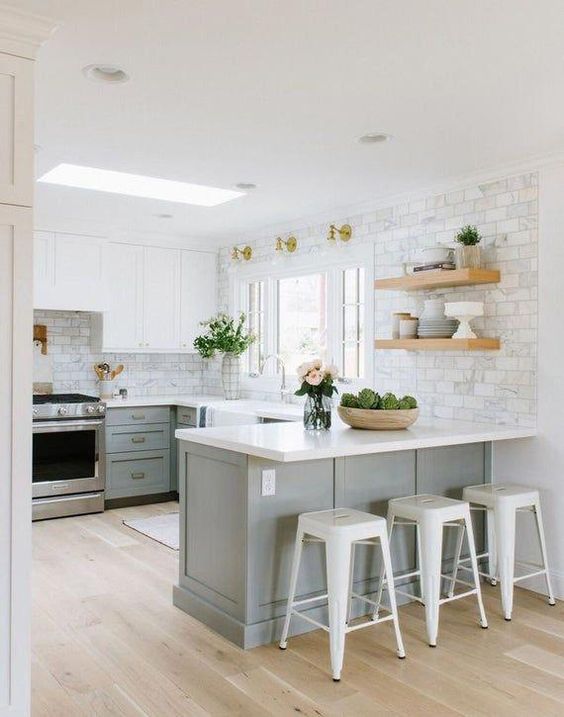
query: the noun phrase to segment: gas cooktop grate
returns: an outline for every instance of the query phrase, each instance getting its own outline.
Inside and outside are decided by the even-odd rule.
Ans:
[[[90,403],[96,403],[100,401],[100,398],[81,394],[51,394],[47,395],[33,395],[33,405],[52,404]]]

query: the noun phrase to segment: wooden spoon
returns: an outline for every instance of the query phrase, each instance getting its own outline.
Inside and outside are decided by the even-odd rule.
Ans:
[[[116,368],[112,371],[111,376],[112,380],[120,374],[124,369],[124,365],[122,364],[118,364]]]

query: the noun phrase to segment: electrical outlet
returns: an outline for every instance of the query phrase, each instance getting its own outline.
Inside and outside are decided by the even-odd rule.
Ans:
[[[261,485],[261,494],[263,497],[268,496],[274,496],[276,488],[276,474],[274,469],[268,469],[262,471],[261,478],[262,476]]]

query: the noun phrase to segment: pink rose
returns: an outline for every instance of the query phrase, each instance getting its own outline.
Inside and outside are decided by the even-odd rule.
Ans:
[[[311,369],[305,377],[307,383],[313,386],[318,386],[322,382],[324,377],[321,371],[317,369]]]

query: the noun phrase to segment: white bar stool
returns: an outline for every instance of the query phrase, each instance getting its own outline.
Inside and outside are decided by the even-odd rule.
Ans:
[[[382,622],[392,620],[394,625],[398,657],[405,658],[405,652],[399,626],[386,522],[384,518],[352,509],[332,509],[299,515],[286,615],[280,642],[280,649],[286,649],[291,616],[295,615],[329,632],[331,667],[334,682],[340,680],[344,656],[345,638],[347,633]],[[349,626],[350,601],[355,598],[375,606],[374,602],[352,591],[352,569],[354,561],[354,548],[355,544],[380,545],[383,559],[383,572],[386,576],[391,613],[380,619],[372,617],[367,621]],[[296,601],[295,596],[303,542],[326,542],[327,594]],[[325,625],[297,610],[297,606],[314,603],[326,599],[328,603],[329,626]]]
[[[511,620],[513,605],[513,587],[516,582],[539,575],[545,575],[549,605],[556,605],[549,577],[546,548],[539,493],[537,489],[511,484],[482,484],[463,488],[463,498],[472,504],[472,510],[486,510],[487,518],[488,551],[477,557],[488,557],[488,577],[494,586],[499,575],[501,586],[501,597],[503,613],[506,620]],[[522,562],[525,566],[533,569],[531,573],[515,577],[515,551],[516,517],[517,512],[531,512],[535,515],[543,566]],[[461,537],[459,533],[459,542],[455,559],[453,578],[456,578],[458,568],[469,570],[464,564],[468,559],[460,560],[460,551]]]
[[[427,639],[430,646],[435,648],[437,641],[439,618],[439,608],[441,604],[472,595],[476,595],[480,614],[480,624],[483,629],[488,627],[481,594],[477,562],[470,510],[468,502],[427,494],[423,494],[393,499],[388,502],[388,523],[390,543],[394,526],[399,525],[408,525],[415,526],[417,530],[419,565],[417,570],[402,575],[401,579],[420,576],[421,598],[396,588],[396,592],[424,604],[425,610]],[[465,526],[468,540],[474,580],[473,584],[459,580],[453,575],[443,575],[441,571],[442,565],[442,540],[444,527],[458,527]],[[444,577],[451,581],[451,589],[447,597],[441,598],[441,581]],[[456,595],[453,593],[453,579],[471,589]],[[375,616],[377,616],[384,580],[381,579]]]

